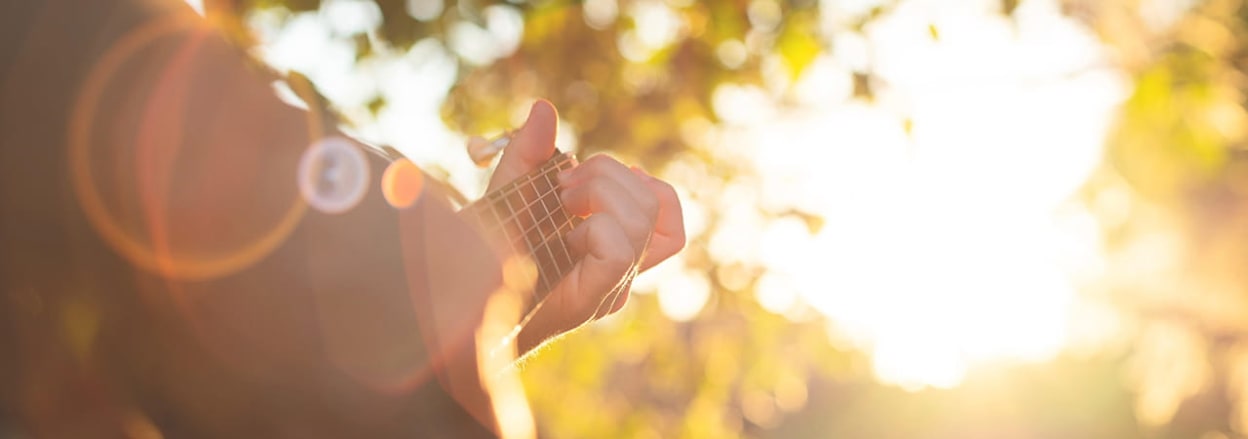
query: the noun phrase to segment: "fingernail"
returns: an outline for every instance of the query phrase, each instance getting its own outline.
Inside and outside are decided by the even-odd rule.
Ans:
[[[571,179],[572,175],[572,170],[565,170],[560,172],[557,176],[557,178],[561,184],[565,184]]]

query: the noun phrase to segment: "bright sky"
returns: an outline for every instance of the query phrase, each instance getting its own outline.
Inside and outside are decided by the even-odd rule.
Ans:
[[[752,175],[715,194],[699,193],[688,167],[676,162],[668,176],[682,189],[691,233],[703,232],[709,211],[719,212],[722,223],[708,239],[716,262],[754,264],[769,268],[756,289],[761,304],[782,315],[805,303],[827,316],[833,340],[871,352],[876,376],[909,389],[955,386],[978,365],[1004,361],[1041,361],[1051,358],[1069,343],[1072,314],[1081,305],[1070,271],[1094,266],[1099,255],[1097,229],[1082,209],[1064,203],[1100,161],[1102,141],[1129,84],[1109,63],[1095,36],[1060,14],[1054,0],[1024,1],[1014,23],[999,15],[997,0],[912,0],[868,28],[864,36],[831,32],[832,55],[822,55],[797,86],[798,108],[779,108],[765,89],[725,85],[715,94],[715,109],[730,124],[707,131],[708,146],[725,159],[752,164]],[[462,149],[463,138],[442,125],[438,108],[456,73],[452,51],[483,64],[513,49],[524,26],[511,6],[493,6],[486,14],[486,25],[453,29],[450,49],[426,40],[408,51],[354,65],[354,47],[333,35],[374,27],[381,17],[373,2],[353,0],[327,1],[323,13],[295,16],[278,30],[279,16],[258,14],[252,24],[263,31],[262,56],[275,66],[306,72],[330,98],[350,108],[381,92],[390,103],[376,119],[352,113],[364,138],[394,145],[425,166],[436,164],[451,171],[452,183],[470,194],[480,193],[483,172],[473,167]],[[664,313],[677,321],[695,317],[712,294],[707,272],[685,269],[677,257],[638,282],[640,289],[655,289]],[[622,37],[620,50],[631,58],[668,43],[675,36],[670,6],[652,1],[622,12],[612,1],[592,0],[586,6],[591,24],[624,12],[649,17],[635,33]],[[872,65],[882,79],[875,104],[852,100],[851,69]],[[836,19],[869,9],[874,0],[824,0],[825,29],[838,29]],[[815,235],[797,220],[768,221],[759,212],[795,208],[824,216],[827,224]],[[720,59],[739,57],[739,47],[721,47]],[[939,40],[932,39],[929,24],[939,30]],[[767,5],[750,7],[764,17]],[[909,136],[902,121],[914,120]]]
[[[760,263],[769,269],[757,288],[760,304],[785,314],[803,301],[829,317],[832,339],[870,352],[878,378],[908,388],[956,386],[976,365],[1002,361],[1042,361],[1053,357],[1067,344],[1079,297],[1070,276],[1072,269],[1085,269],[1099,258],[1097,229],[1086,211],[1063,204],[1099,162],[1103,138],[1128,87],[1124,77],[1110,68],[1095,36],[1062,16],[1052,2],[1026,1],[1017,15],[1017,26],[998,14],[996,1],[912,1],[869,28],[864,37],[836,35],[834,55],[820,58],[798,87],[804,107],[787,111],[770,104],[765,90],[725,86],[716,97],[716,109],[729,120],[742,121],[724,129],[735,134],[712,146],[717,152],[732,151],[754,164],[758,179],[743,181],[705,208],[719,211],[723,222],[711,240],[711,250],[719,262]],[[676,317],[692,316],[706,299],[704,273],[669,269],[673,287],[659,286],[660,302]],[[883,81],[876,105],[851,100],[850,68],[866,65],[870,56]],[[753,205],[775,212],[794,207],[822,216],[827,223],[814,235],[798,219],[767,222]],[[907,136],[902,120],[913,118],[913,136]],[[939,29],[939,41],[931,39],[929,23]]]

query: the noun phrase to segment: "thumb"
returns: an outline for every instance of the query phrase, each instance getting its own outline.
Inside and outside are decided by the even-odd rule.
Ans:
[[[537,168],[553,155],[558,117],[556,110],[552,104],[545,100],[539,100],[532,105],[527,121],[514,135],[510,144],[506,147],[489,184],[490,191]]]

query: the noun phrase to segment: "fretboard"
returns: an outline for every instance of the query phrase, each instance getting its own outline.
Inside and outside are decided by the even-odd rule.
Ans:
[[[538,278],[533,290],[534,303],[540,302],[575,265],[575,259],[569,250],[564,236],[582,220],[566,213],[559,195],[557,173],[575,166],[571,153],[558,153],[539,168],[488,193],[481,199],[463,208],[463,216],[475,221],[488,238],[498,242],[507,243],[516,254],[529,256],[537,268]]]

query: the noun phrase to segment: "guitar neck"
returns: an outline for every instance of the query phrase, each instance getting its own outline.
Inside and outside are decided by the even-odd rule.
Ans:
[[[488,193],[481,199],[463,208],[463,216],[475,222],[487,237],[495,242],[506,243],[515,254],[525,255],[531,258],[538,271],[538,278],[533,291],[534,303],[540,302],[575,265],[575,260],[568,248],[565,235],[581,222],[581,218],[567,214],[559,196],[557,174],[574,166],[574,159],[571,153],[557,153],[540,167]]]

